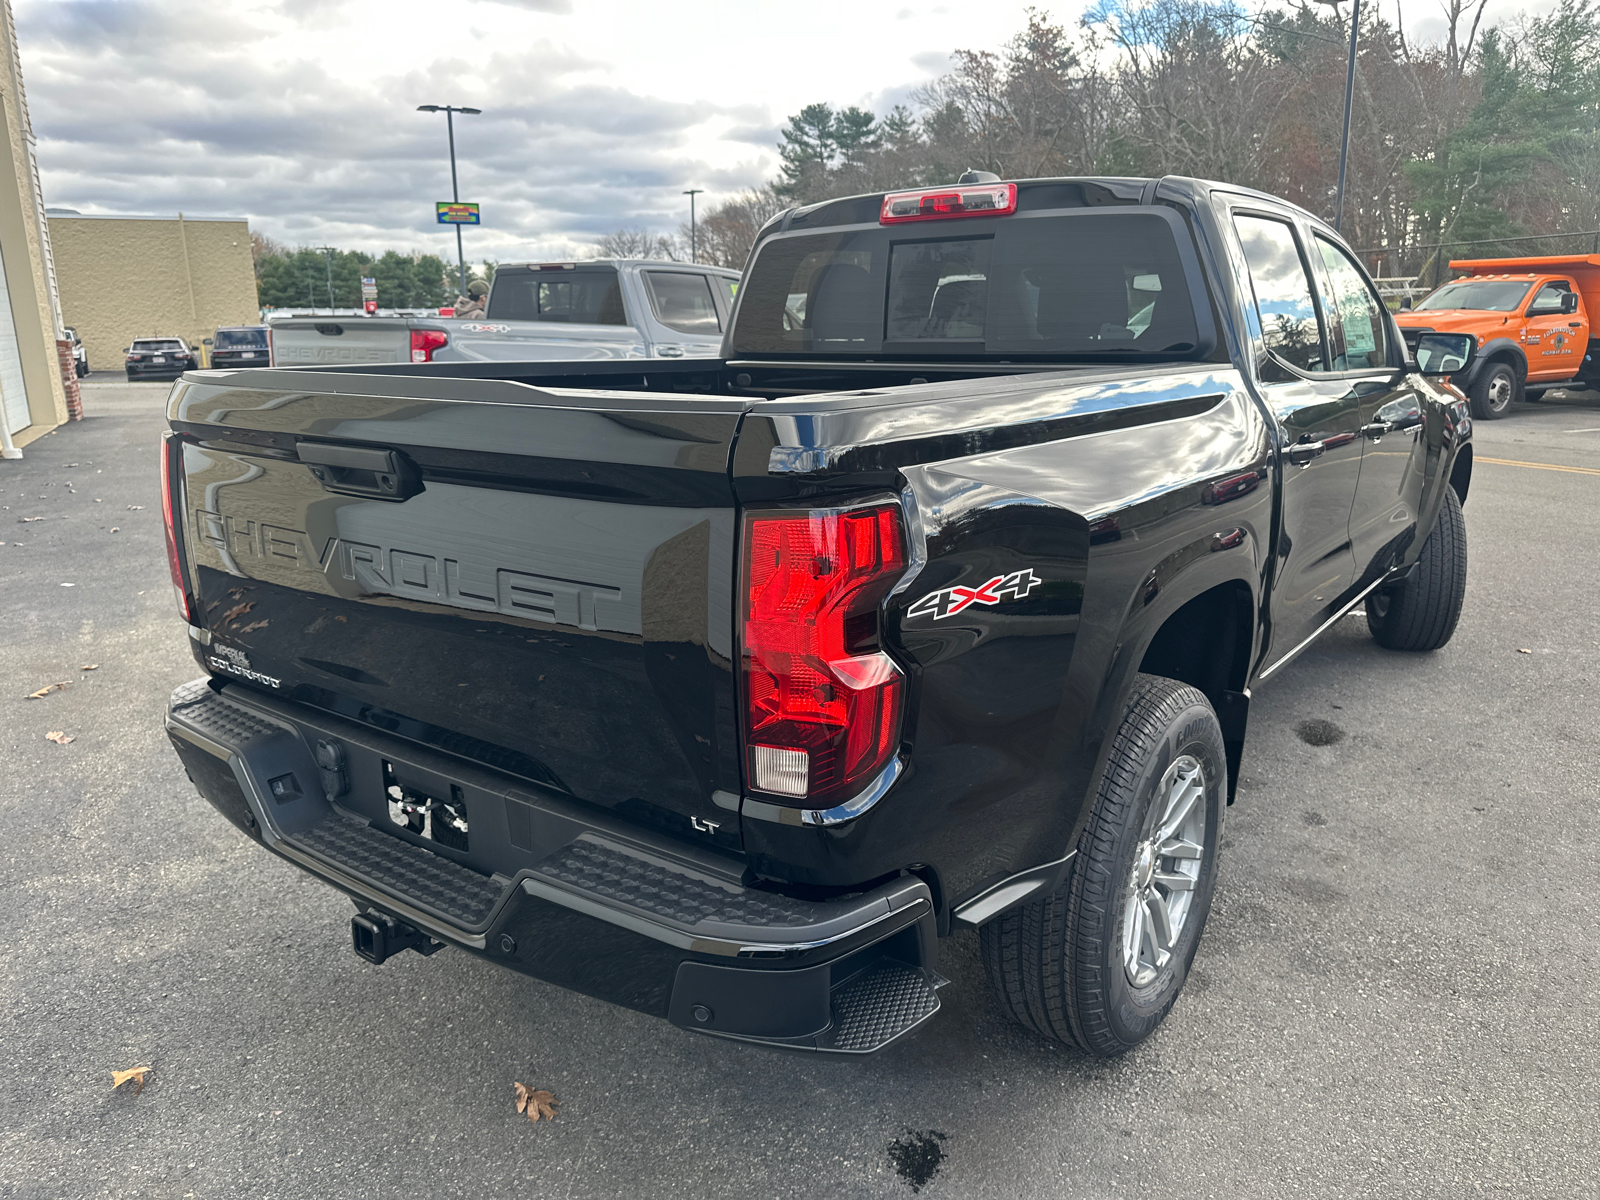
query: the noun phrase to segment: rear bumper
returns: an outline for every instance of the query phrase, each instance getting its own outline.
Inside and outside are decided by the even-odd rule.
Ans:
[[[588,810],[577,802],[317,710],[199,680],[173,693],[165,726],[200,793],[252,839],[349,895],[363,911],[388,915],[435,938],[542,980],[661,1017],[685,1029],[744,1041],[837,1053],[870,1053],[918,1027],[938,1010],[934,911],[927,885],[911,875],[844,899],[814,903],[743,885],[737,860],[692,849]],[[465,802],[472,855],[434,845],[374,815],[371,785],[386,771]]]

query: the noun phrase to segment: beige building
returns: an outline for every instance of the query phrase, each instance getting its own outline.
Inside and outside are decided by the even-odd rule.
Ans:
[[[27,108],[9,0],[0,0],[0,187],[0,457],[18,457],[19,448],[69,419],[68,390],[61,368],[61,316],[55,300],[50,243],[34,160],[34,140]],[[77,408],[76,379],[70,383],[71,398]]]
[[[244,218],[196,218],[185,216],[118,216],[82,215],[52,208],[48,219],[63,318],[83,340],[92,372],[122,371],[124,349],[137,337],[178,336],[197,347],[220,326],[258,323],[260,319],[248,224]]]

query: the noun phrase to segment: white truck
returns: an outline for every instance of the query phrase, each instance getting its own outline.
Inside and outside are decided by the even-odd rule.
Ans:
[[[497,269],[484,313],[461,317],[302,317],[271,322],[272,363],[276,366],[338,366],[386,363],[545,361],[650,358],[709,358],[718,355],[740,276],[737,271],[697,264],[636,260],[592,260],[583,262],[508,264]]]

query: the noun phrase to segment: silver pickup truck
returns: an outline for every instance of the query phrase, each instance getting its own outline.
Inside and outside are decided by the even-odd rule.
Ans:
[[[710,358],[718,354],[740,273],[710,266],[662,261],[596,260],[581,262],[502,265],[497,269],[485,313],[468,317],[305,317],[271,323],[272,361],[275,366],[334,365],[448,361],[557,361],[640,358]]]

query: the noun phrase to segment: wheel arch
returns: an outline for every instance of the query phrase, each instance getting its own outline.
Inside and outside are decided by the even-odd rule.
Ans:
[[[1183,602],[1160,623],[1143,647],[1137,672],[1174,679],[1198,688],[1212,704],[1220,722],[1227,751],[1229,804],[1235,797],[1245,732],[1249,698],[1247,683],[1255,645],[1257,606],[1253,589],[1247,580],[1234,578],[1212,586]]]
[[[1449,483],[1463,506],[1466,502],[1471,481],[1473,465],[1473,449],[1469,443],[1460,447],[1451,469]]]
[[[1478,350],[1464,380],[1459,385],[1464,392],[1474,386],[1490,366],[1499,363],[1509,364],[1516,376],[1516,384],[1520,393],[1526,381],[1528,366],[1525,351],[1515,342],[1506,338],[1496,338],[1484,343]]]

